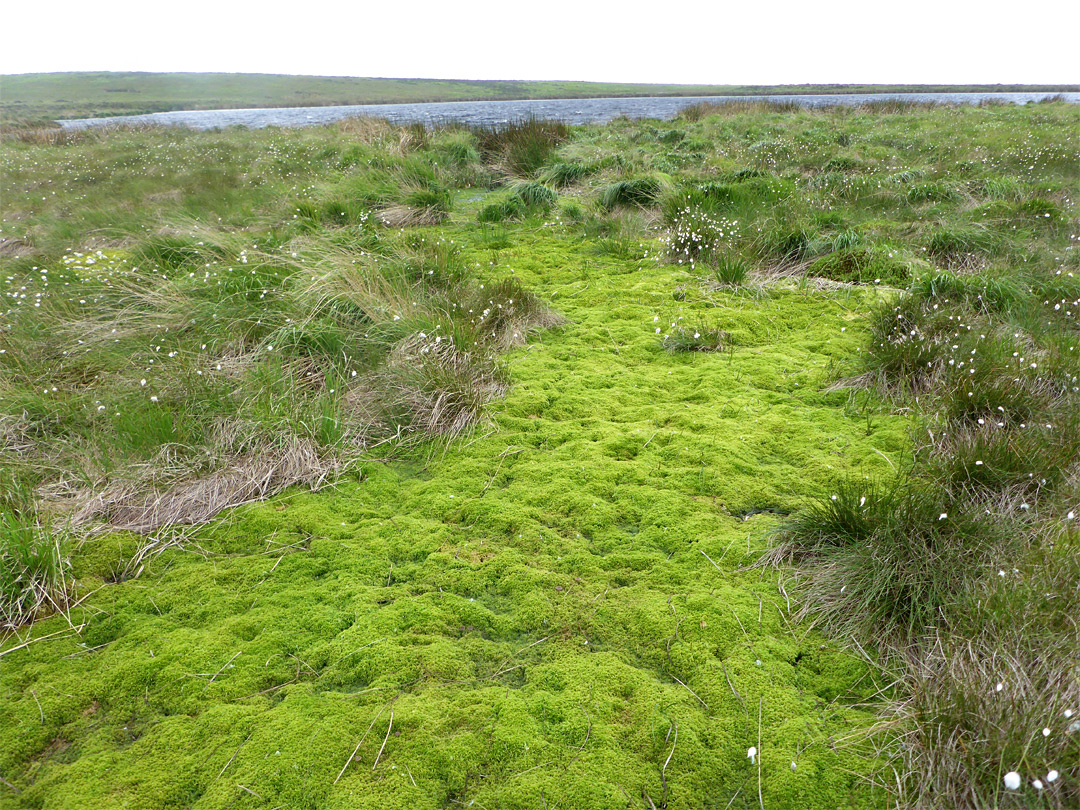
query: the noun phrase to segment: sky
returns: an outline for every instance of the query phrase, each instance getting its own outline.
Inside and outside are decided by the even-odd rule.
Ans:
[[[73,71],[225,72],[411,78],[501,79],[716,84],[871,83],[1080,83],[1079,3],[1001,4],[951,0],[910,0],[900,3],[836,0],[726,4],[720,0],[650,2],[635,6],[629,2],[477,0],[337,1],[313,0],[280,4],[210,0],[155,2],[144,0],[53,0],[47,3],[7,3],[2,17],[6,34],[0,53],[0,74]]]

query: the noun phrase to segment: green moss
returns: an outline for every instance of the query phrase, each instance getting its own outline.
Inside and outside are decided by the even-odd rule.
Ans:
[[[882,283],[894,286],[904,286],[909,282],[911,275],[911,262],[897,248],[888,246],[865,246],[857,245],[835,251],[814,261],[807,270],[808,274],[837,281],[859,283]]]
[[[422,466],[369,464],[363,483],[342,483],[333,494],[296,493],[238,510],[196,534],[204,555],[168,550],[138,580],[106,585],[85,603],[88,623],[80,643],[72,637],[37,644],[3,658],[5,727],[0,755],[22,805],[437,807],[455,801],[516,808],[547,803],[590,808],[625,803],[623,791],[686,808],[757,793],[746,749],[756,744],[760,703],[766,806],[874,806],[872,795],[852,776],[870,763],[820,742],[868,722],[864,710],[846,707],[870,689],[864,666],[819,639],[790,636],[774,583],[738,570],[760,546],[770,513],[792,511],[801,494],[841,471],[878,472],[904,444],[902,422],[884,416],[872,434],[818,391],[830,362],[852,352],[865,328],[826,298],[790,292],[749,309],[733,293],[708,313],[746,347],[729,355],[673,356],[663,351],[653,328],[703,311],[704,303],[681,303],[676,312],[667,293],[674,277],[669,266],[601,260],[603,273],[585,286],[576,241],[555,235],[520,234],[495,270],[539,291],[575,323],[520,352],[511,361],[514,390],[493,416],[499,429]],[[86,575],[106,578],[109,558],[131,555],[131,538],[100,538],[79,563]],[[336,785],[334,780],[374,717],[382,713]],[[42,634],[64,629],[55,619],[39,625]]]

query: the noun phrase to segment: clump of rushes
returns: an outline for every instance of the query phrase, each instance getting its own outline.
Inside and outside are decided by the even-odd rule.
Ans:
[[[511,198],[519,201],[525,208],[547,210],[557,202],[558,194],[550,187],[538,182],[531,181],[515,184],[511,189]]]
[[[767,558],[774,563],[794,562],[811,572],[801,584],[804,601],[801,616],[814,619],[828,634],[878,645],[886,654],[917,655],[921,638],[951,618],[994,562],[1010,551],[1012,532],[988,515],[966,507],[938,489],[907,477],[886,483],[853,481],[838,483],[831,494],[815,500],[781,526],[778,546]]]
[[[604,209],[609,211],[620,206],[628,206],[649,207],[657,202],[664,188],[664,180],[659,177],[641,177],[618,181],[603,188],[600,195],[600,204]]]
[[[561,162],[550,165],[542,171],[541,179],[544,183],[557,188],[561,188],[572,185],[582,180],[594,172],[593,168],[584,164],[575,162]]]
[[[672,353],[683,352],[714,352],[723,351],[727,345],[730,337],[728,333],[717,327],[700,324],[692,326],[679,322],[670,333],[664,334],[662,344],[665,350]]]
[[[500,125],[476,127],[474,131],[479,149],[484,158],[496,168],[513,175],[529,177],[542,168],[556,147],[570,136],[571,128],[563,122],[542,120],[533,117]]]
[[[1060,549],[1040,548],[1017,566],[1003,561],[955,619],[926,646],[926,656],[902,678],[908,698],[894,705],[884,745],[901,765],[898,783],[905,806],[923,808],[946,806],[966,810],[991,807],[1065,809],[1080,806],[1080,681],[1075,672],[1076,649],[1080,649],[1080,630],[1075,618],[1080,612],[1080,550],[1074,533],[1060,541]],[[1006,781],[1007,772],[1018,776]]]
[[[0,637],[16,629],[42,615],[65,609],[68,601],[68,578],[70,566],[66,538],[61,532],[53,531],[42,525],[32,511],[0,506]]]

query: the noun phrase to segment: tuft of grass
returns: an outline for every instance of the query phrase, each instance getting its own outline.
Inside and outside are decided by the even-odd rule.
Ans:
[[[728,344],[730,336],[727,332],[717,327],[700,324],[692,326],[680,323],[670,333],[663,336],[662,343],[665,350],[672,353],[683,352],[716,352],[723,351]]]
[[[531,181],[515,184],[511,189],[511,199],[519,201],[526,208],[533,209],[546,210],[556,204],[559,195],[552,188],[539,182]]]
[[[724,253],[716,256],[713,263],[713,274],[716,281],[722,285],[736,286],[741,284],[746,280],[750,267],[749,263],[740,256],[728,253]]]
[[[995,254],[1000,249],[1000,240],[989,228],[973,226],[943,227],[934,230],[927,243],[927,250],[932,257],[950,267],[981,267],[987,258]]]
[[[985,198],[990,200],[1017,201],[1022,200],[1024,193],[1023,184],[1013,177],[1003,176],[988,177],[979,184],[978,189]]]
[[[527,290],[516,279],[510,278],[473,290],[473,300],[466,305],[477,314],[471,324],[471,328],[482,342],[502,348],[524,345],[529,336],[541,330],[563,325],[566,321],[563,317],[549,308],[539,297]]]
[[[384,422],[395,425],[399,435],[448,438],[458,435],[479,421],[486,405],[504,395],[508,387],[506,373],[490,355],[465,349],[454,337],[415,334],[403,339],[393,347],[387,365],[375,376],[379,383],[377,393],[358,396],[357,401],[362,407],[377,408]]]
[[[521,218],[527,213],[527,209],[519,199],[509,197],[502,200],[484,205],[477,213],[477,222],[482,223],[497,223]]]
[[[767,558],[773,563],[792,562],[812,568],[813,574],[799,584],[804,600],[800,615],[815,620],[828,634],[877,645],[885,654],[916,655],[922,639],[956,615],[976,584],[984,579],[989,566],[1016,543],[1004,525],[940,491],[908,477],[889,482],[846,481],[838,483],[831,494],[815,500],[783,524],[778,533],[780,544]]]
[[[392,205],[375,212],[376,221],[388,228],[398,228],[429,227],[437,225],[445,221],[450,214],[439,205],[429,206]]]
[[[942,182],[928,182],[911,186],[907,193],[907,201],[917,204],[955,201],[960,198],[959,192]]]
[[[822,167],[824,172],[843,172],[860,171],[865,168],[864,163],[855,157],[848,155],[835,155],[828,160]]]
[[[0,635],[5,635],[43,615],[65,609],[68,601],[68,578],[70,569],[67,535],[44,527],[31,510],[0,507]]]
[[[925,469],[926,478],[945,487],[954,497],[980,501],[991,499],[1002,508],[1014,511],[1032,506],[1045,494],[1052,493],[1073,473],[1080,454],[1080,426],[1072,415],[1054,424],[1045,422],[1021,423],[999,421],[989,414],[974,424],[956,427],[943,435],[933,450]]]
[[[541,179],[543,183],[559,188],[573,185],[593,173],[594,169],[584,164],[575,162],[559,162],[546,167],[541,174]]]
[[[571,200],[564,200],[559,207],[560,213],[571,223],[580,223],[585,220],[586,214],[585,210],[578,202]]]
[[[649,207],[657,202],[664,188],[664,182],[658,177],[640,177],[627,180],[618,181],[603,188],[600,194],[600,204],[604,209],[609,211],[621,206],[628,206]]]
[[[965,276],[946,271],[937,271],[922,275],[911,284],[903,299],[925,308],[928,314],[931,309],[936,310],[938,305],[961,305],[971,310],[985,314],[996,313],[1005,313],[1018,307],[1027,297],[1022,285],[1016,280],[1006,277],[988,277],[976,275]]]
[[[1076,767],[1080,757],[1076,735],[1080,732],[1080,681],[1075,674],[1075,654],[1080,645],[1080,631],[1074,617],[1080,614],[1080,560],[1073,535],[1059,552],[1040,547],[1018,566],[1006,565],[969,603],[969,607],[928,647],[928,654],[904,680],[907,697],[893,708],[893,722],[886,727],[887,747],[899,762],[899,797],[907,807],[946,806],[963,810],[1036,807],[1063,810],[1080,805],[1080,778]],[[1007,789],[1003,776],[1012,771],[1021,775],[1019,790]]]
[[[782,222],[773,222],[760,233],[754,243],[755,250],[762,259],[783,265],[796,264],[812,257],[823,243],[819,233],[812,225],[800,223],[790,224]]]
[[[530,177],[543,167],[557,146],[570,137],[571,127],[563,122],[529,118],[503,124],[477,127],[473,129],[479,151],[489,163],[509,174],[525,177]]]

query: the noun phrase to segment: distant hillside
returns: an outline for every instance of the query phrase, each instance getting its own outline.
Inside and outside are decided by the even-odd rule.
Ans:
[[[83,72],[11,75],[0,76],[0,115],[5,120],[75,118],[119,115],[176,110],[345,105],[444,101],[643,96],[747,95],[759,94],[936,91],[1080,92],[1080,85],[990,85],[968,86],[946,85],[789,85],[778,86],[631,84],[557,81],[485,81],[297,76],[257,74]]]

